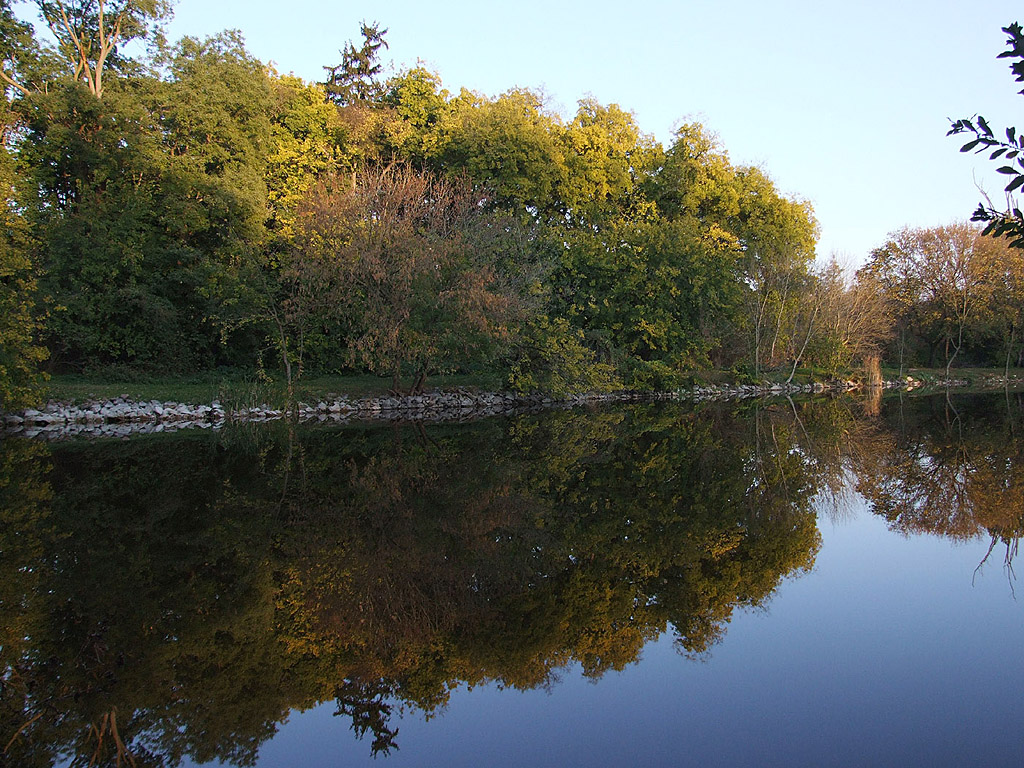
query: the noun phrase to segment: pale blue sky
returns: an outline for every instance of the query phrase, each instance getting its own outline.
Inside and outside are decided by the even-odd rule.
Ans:
[[[1019,96],[1005,60],[996,60],[1006,38],[999,28],[1024,17],[1024,4],[1006,1],[895,0],[836,3],[825,0],[703,0],[611,2],[425,2],[421,0],[380,0],[374,3],[291,0],[287,3],[246,0],[178,0],[169,36],[208,35],[230,27],[241,29],[254,55],[309,80],[321,79],[324,65],[337,63],[346,40],[358,40],[360,20],[377,21],[388,28],[389,56],[397,70],[422,61],[441,76],[449,91],[465,87],[490,95],[518,86],[543,89],[558,112],[571,117],[578,99],[587,95],[633,110],[642,129],[668,144],[679,121],[696,118],[718,134],[734,163],[761,165],[784,192],[811,200],[821,227],[820,256],[835,252],[859,263],[894,230],[904,225],[931,226],[969,217],[979,199],[975,178],[999,201],[1000,180],[985,159],[958,154],[959,140],[945,137],[949,118],[983,113],[995,127],[1015,123],[1024,129],[1024,96]]]

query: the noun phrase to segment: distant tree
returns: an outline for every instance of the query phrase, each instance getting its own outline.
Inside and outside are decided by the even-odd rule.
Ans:
[[[991,303],[987,315],[992,331],[1001,342],[1005,353],[1004,362],[1004,374],[1008,382],[1010,365],[1015,361],[1018,366],[1022,364],[1021,332],[1024,327],[1024,249],[1008,248],[995,265]]]
[[[868,263],[857,272],[858,281],[872,284],[880,295],[893,325],[893,342],[901,378],[908,358],[908,345],[912,337],[921,331],[920,317],[923,311],[922,297],[923,293],[920,277],[913,263],[913,249],[909,243],[912,236],[910,230],[905,229],[890,235],[886,244],[872,251]]]
[[[379,60],[380,48],[389,48],[385,39],[388,29],[380,29],[378,22],[370,24],[364,22],[361,26],[363,43],[360,49],[356,49],[351,41],[341,50],[342,60],[340,64],[333,66],[325,66],[327,77],[324,84],[327,97],[330,101],[342,106],[358,102],[378,101],[383,95],[385,89],[378,79],[383,67]]]
[[[904,306],[908,313],[897,322],[913,321],[917,334],[926,339],[934,348],[941,345],[945,352],[947,374],[970,337],[991,322],[990,316],[995,307],[996,286],[1010,265],[1010,243],[984,234],[980,228],[967,223],[956,223],[951,225],[922,229],[908,229],[892,234],[884,246],[874,251],[866,270],[872,274],[886,292],[891,306]]]
[[[858,275],[852,279],[836,260],[832,259],[816,276],[812,291],[821,301],[815,337],[811,354],[816,364],[831,373],[837,375],[880,354],[882,344],[890,336],[893,322],[878,285],[866,275]]]
[[[1005,131],[1005,140],[996,136],[986,119],[980,115],[954,121],[947,135],[971,134],[975,137],[961,147],[961,152],[991,152],[990,160],[1002,159],[1009,162],[996,170],[1010,178],[1005,187],[1007,210],[998,209],[987,196],[972,215],[972,220],[987,223],[983,234],[1009,238],[1013,247],[1024,248],[1024,217],[1012,194],[1024,185],[1024,133],[1018,135],[1014,127],[1008,127]],[[1024,30],[1018,22],[1001,29],[1008,37],[1006,44],[1008,48],[997,57],[1013,59],[1010,67],[1017,83],[1024,83]],[[1018,93],[1024,95],[1024,89]]]

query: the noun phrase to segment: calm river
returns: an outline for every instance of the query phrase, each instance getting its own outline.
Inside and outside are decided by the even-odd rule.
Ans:
[[[554,411],[454,425],[249,426],[106,441],[35,442],[11,437],[0,444],[0,764],[20,766],[341,766],[1020,765],[1024,759],[1024,584],[1016,580],[1018,538],[1024,533],[1024,395],[887,397],[880,405],[848,398],[693,405],[663,404]]]

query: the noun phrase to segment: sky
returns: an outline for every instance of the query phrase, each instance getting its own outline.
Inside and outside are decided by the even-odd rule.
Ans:
[[[492,96],[517,86],[543,90],[552,109],[571,119],[579,99],[589,96],[633,112],[641,129],[667,145],[680,122],[698,120],[718,136],[734,164],[761,166],[784,194],[811,201],[820,227],[819,255],[858,265],[897,228],[934,226],[968,218],[980,200],[979,184],[999,203],[1003,184],[987,157],[959,154],[962,139],[946,136],[950,119],[983,114],[996,130],[1017,123],[1024,101],[1005,61],[996,59],[1007,38],[1000,28],[1024,17],[1024,5],[1006,0],[860,0],[842,3],[829,0],[634,0],[630,2],[537,0],[457,2],[402,0],[358,2],[227,0],[178,0],[168,37],[207,36],[229,28],[240,29],[253,55],[310,81],[323,79],[323,66],[337,64],[346,41],[361,43],[360,21],[377,22],[388,29],[386,58],[395,72],[421,63],[441,76],[445,87],[456,94],[462,87]]]

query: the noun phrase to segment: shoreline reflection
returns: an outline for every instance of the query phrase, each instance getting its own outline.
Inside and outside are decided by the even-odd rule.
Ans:
[[[3,667],[0,732],[8,759],[20,765],[93,764],[175,765],[186,759],[248,766],[290,711],[329,701],[373,754],[387,755],[402,742],[391,720],[397,708],[439,713],[455,688],[490,683],[521,690],[554,685],[559,671],[576,662],[592,680],[633,663],[646,643],[669,632],[682,655],[704,659],[723,638],[736,608],[766,605],[782,582],[812,569],[821,543],[813,501],[823,493],[839,494],[848,479],[895,531],[957,537],[986,533],[1015,552],[1021,526],[1021,402],[1012,401],[1008,421],[986,405],[961,397],[952,403],[884,401],[874,415],[849,400],[704,406],[644,405],[597,411],[562,411],[455,426],[398,426],[310,430],[287,427],[48,446],[10,439],[0,444],[0,601]]]

